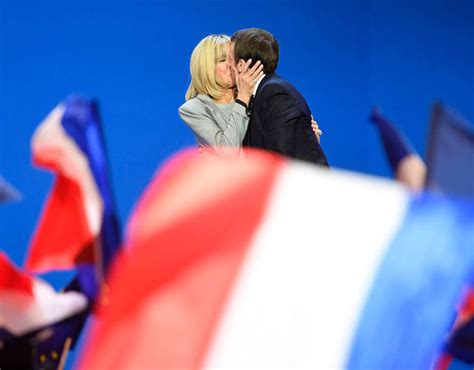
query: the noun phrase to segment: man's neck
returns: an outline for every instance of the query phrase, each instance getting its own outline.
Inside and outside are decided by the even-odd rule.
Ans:
[[[258,87],[263,79],[265,78],[266,74],[263,74],[260,78],[255,84],[253,92],[253,96],[255,96],[258,89]]]

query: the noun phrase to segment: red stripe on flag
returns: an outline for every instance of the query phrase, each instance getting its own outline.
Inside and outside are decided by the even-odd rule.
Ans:
[[[81,365],[85,369],[93,368],[108,369],[155,368],[166,369],[179,368],[194,369],[200,367],[226,301],[254,235],[262,219],[274,180],[284,160],[278,157],[260,152],[249,152],[244,160],[229,160],[186,153],[173,161],[155,178],[141,199],[130,222],[127,252],[120,257],[111,274],[109,295],[110,303],[100,309],[98,322]]]
[[[63,268],[74,268],[78,262],[93,262],[93,245],[94,235],[90,232],[84,208],[84,203],[79,185],[74,181],[62,175],[58,174],[52,191],[43,209],[43,213],[31,242],[25,268],[30,271],[41,272]]]
[[[433,367],[434,370],[448,370],[453,361],[453,357],[450,355],[446,353],[442,353],[439,357],[438,360],[437,358]]]
[[[31,277],[21,271],[12,264],[6,255],[2,252],[0,252],[0,292],[10,291],[11,292],[13,291],[25,293],[32,297],[33,294]]]

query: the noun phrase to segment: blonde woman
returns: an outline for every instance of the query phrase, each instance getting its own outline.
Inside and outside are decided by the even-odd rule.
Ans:
[[[228,55],[230,44],[230,38],[225,35],[209,35],[199,42],[193,51],[190,63],[191,82],[186,93],[186,102],[179,109],[179,114],[182,119],[192,130],[199,146],[219,151],[240,147],[246,133],[249,121],[249,113],[248,106],[256,84],[263,76],[263,65],[258,61],[249,69],[252,60],[240,61],[242,67],[239,72],[231,65]],[[318,127],[313,120],[313,128],[319,141]]]
[[[257,62],[252,68],[248,68],[252,60],[245,62],[241,73],[234,73],[227,56],[230,43],[230,37],[223,35],[210,35],[200,41],[193,51],[190,64],[191,82],[186,95],[186,101],[179,109],[179,113],[184,122],[192,129],[199,146],[211,147],[217,150],[224,148],[231,148],[240,147],[248,126],[249,118],[246,108],[252,95],[255,82],[263,75],[261,62]]]

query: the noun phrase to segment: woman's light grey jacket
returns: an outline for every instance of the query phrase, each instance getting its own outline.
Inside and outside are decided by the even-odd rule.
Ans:
[[[246,110],[241,104],[234,103],[229,117],[226,116],[212,100],[209,96],[199,93],[196,97],[189,100],[179,107],[179,114],[182,119],[192,130],[196,138],[198,145],[213,147],[216,151],[220,148],[240,147],[247,130],[249,119],[247,115]]]

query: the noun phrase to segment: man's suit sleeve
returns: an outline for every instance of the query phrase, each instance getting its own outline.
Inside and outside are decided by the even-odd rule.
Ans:
[[[265,148],[287,156],[319,164],[327,165],[327,160],[319,145],[315,136],[311,128],[310,119],[293,97],[284,91],[276,91],[265,97],[260,113],[264,135]]]

